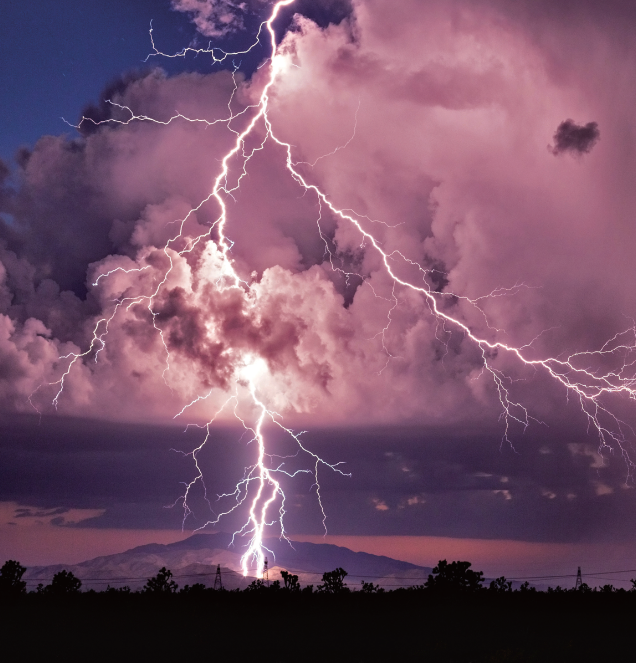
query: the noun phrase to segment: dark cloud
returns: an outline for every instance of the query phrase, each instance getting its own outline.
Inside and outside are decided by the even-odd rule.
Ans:
[[[8,166],[4,161],[0,159],[0,185],[3,185],[5,180],[9,175],[10,174],[10,170]]]
[[[70,508],[87,508],[106,509],[103,522],[95,522],[94,526],[179,528],[182,516],[181,510],[163,508],[175,501],[183,487],[182,481],[192,476],[191,460],[171,449],[191,450],[196,433],[173,427],[138,426],[85,420],[13,415],[0,419],[0,501],[14,501],[31,508],[20,510],[19,517],[62,515]],[[217,438],[222,440],[225,434],[219,430]]]
[[[86,293],[84,284],[88,265],[112,252],[114,247],[109,237],[114,211],[95,177],[99,168],[99,164],[92,164],[84,143],[49,136],[40,140],[33,151],[25,158],[15,174],[18,186],[12,198],[12,220],[0,222],[0,239],[5,241],[9,249],[19,254],[37,268],[37,279],[50,278],[57,282],[62,290],[72,290],[81,295]]]
[[[350,478],[322,470],[319,477],[330,534],[387,535],[432,535],[551,542],[632,540],[636,521],[635,491],[624,488],[625,466],[617,459],[602,464],[590,439],[582,441],[565,429],[527,435],[516,451],[500,445],[495,431],[421,427],[388,427],[347,430],[316,430],[306,435],[305,444],[330,462],[345,461],[344,470],[353,474]],[[178,501],[185,480],[193,478],[191,459],[174,450],[191,451],[205,434],[201,430],[56,418],[14,417],[0,421],[0,499],[31,506],[20,511],[18,517],[63,515],[70,508],[106,509],[104,514],[79,523],[77,527],[120,528],[179,528],[183,514]],[[202,450],[198,460],[206,475],[206,485],[214,510],[216,494],[233,489],[231,478],[250,462],[249,436],[239,429],[227,427],[213,430],[213,443]],[[315,501],[313,478],[309,475],[287,485],[286,522],[290,533],[320,534],[322,516]],[[211,514],[198,485],[191,503],[194,513],[186,527],[200,527]],[[268,429],[271,452],[286,456],[286,437]],[[223,526],[230,529],[243,523],[230,518]],[[285,469],[294,470],[294,457],[285,459]]]
[[[81,112],[82,121],[79,125],[80,134],[87,135],[95,133],[99,130],[99,124],[114,118],[127,120],[126,114],[109,102],[124,95],[130,85],[152,75],[161,75],[160,71],[154,72],[151,68],[131,70],[114,79],[106,85],[101,93],[99,102],[87,104]]]
[[[0,288],[0,312],[9,315],[12,320],[23,324],[29,317],[41,320],[54,336],[61,339],[82,343],[86,340],[83,327],[83,323],[93,310],[91,302],[81,299],[71,291],[61,291],[59,285],[51,279],[38,279],[38,270],[26,259],[7,249],[6,244],[0,240],[0,262],[4,268],[6,277],[5,288]]]
[[[571,119],[567,119],[558,126],[553,138],[555,143],[551,150],[556,155],[566,152],[582,154],[590,152],[600,137],[600,133],[597,122],[590,122],[584,125],[578,125]]]
[[[288,12],[301,14],[316,23],[321,27],[325,27],[330,24],[339,24],[344,20],[352,15],[353,9],[351,0],[298,0],[292,6],[283,10]]]
[[[422,428],[395,428],[313,434],[317,451],[327,458],[347,461],[346,468],[354,474],[346,483],[326,474],[322,477],[323,499],[329,518],[330,534],[422,535],[553,542],[633,540],[632,533],[636,520],[635,492],[625,487],[625,465],[610,458],[603,465],[592,440],[581,438],[564,429],[530,433],[513,449],[506,445],[500,447],[495,431]],[[288,524],[303,527],[300,518],[295,522],[292,510]]]
[[[45,517],[55,516],[67,513],[70,509],[61,507],[50,509],[34,509],[26,507],[18,507],[15,511],[14,518],[36,517],[40,518]]]
[[[189,45],[193,48],[209,48],[210,38],[214,39],[215,45],[228,52],[244,51],[248,46],[260,23],[268,19],[274,4],[273,0],[249,0],[245,3],[234,0],[197,1],[187,0],[172,0],[171,5],[174,10],[184,13],[196,27],[197,33]],[[352,0],[297,0],[290,5],[281,8],[274,26],[277,42],[282,41],[286,33],[296,28],[294,17],[298,15],[305,17],[323,28],[333,25],[339,25],[354,16]],[[233,59],[214,64],[214,68],[238,69],[250,78],[265,58],[269,57],[269,43],[266,37],[260,45],[241,56],[240,60]],[[209,71],[209,60],[191,53],[184,58],[178,58],[180,66],[190,70],[205,72]],[[166,58],[161,58],[161,66],[173,71],[175,62],[166,62]]]
[[[88,104],[82,113],[91,120],[79,125],[82,136],[69,140],[68,136],[43,136],[32,149],[22,148],[16,156],[16,166],[12,174],[5,162],[0,162],[0,244],[23,263],[18,277],[15,269],[11,269],[9,286],[14,294],[13,305],[25,305],[45,278],[54,282],[59,291],[70,291],[82,299],[87,296],[86,275],[89,265],[109,255],[130,252],[129,240],[135,224],[146,206],[166,200],[166,185],[150,175],[151,164],[145,163],[150,177],[138,180],[141,187],[122,186],[122,181],[115,181],[122,158],[133,161],[153,145],[134,135],[137,128],[111,124],[97,127],[95,123],[114,118],[128,120],[127,113],[106,102],[107,99],[133,105],[136,111],[160,116],[176,105],[187,113],[190,109],[182,91],[177,91],[167,103],[161,98],[172,85],[193,85],[201,96],[199,109],[190,113],[196,115],[202,105],[212,114],[217,112],[214,96],[221,89],[229,94],[233,86],[229,75],[221,72],[212,84],[202,76],[192,74],[167,82],[166,74],[159,69],[149,71],[134,71],[123,75],[106,86],[97,104]],[[127,157],[116,144],[123,133],[127,133]],[[16,261],[1,254],[0,258],[7,269]],[[191,198],[199,202],[203,194],[198,192]],[[187,141],[181,141],[184,154],[188,149]],[[124,179],[126,185],[135,178],[127,175]],[[31,272],[26,279],[25,264]],[[16,279],[20,282],[17,288],[13,284]]]
[[[255,33],[259,24],[269,18],[274,4],[274,0],[249,0],[245,3],[234,0],[172,0],[171,5],[175,11],[185,13],[196,27],[200,36],[194,39],[191,46],[206,48],[210,38],[214,39],[217,46],[222,43],[225,51],[243,50],[246,45],[239,46],[246,33]],[[281,8],[274,27],[279,41],[294,24],[294,15],[301,15],[311,20],[322,28],[332,25],[338,25],[353,15],[353,5],[351,0],[297,0],[290,5]],[[261,58],[269,56],[265,49],[259,47],[242,57],[239,69],[253,73],[256,64],[254,57]],[[220,66],[235,66],[230,62]],[[266,38],[261,44],[267,44]]]

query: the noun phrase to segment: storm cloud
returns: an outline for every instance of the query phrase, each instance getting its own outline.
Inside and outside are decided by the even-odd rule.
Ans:
[[[243,150],[252,155],[244,173],[238,159],[231,163],[227,194],[229,255],[241,285],[233,288],[219,244],[219,205],[209,195],[221,161],[253,114],[269,69],[263,67],[251,75],[221,71],[168,75],[159,68],[127,75],[105,89],[106,102],[87,109],[79,133],[42,138],[10,167],[0,166],[0,406],[7,415],[27,412],[142,425],[206,424],[232,396],[237,404],[218,413],[217,425],[226,428],[255,413],[245,396],[246,371],[257,372],[260,395],[289,427],[323,430],[313,441],[333,461],[346,460],[355,478],[324,478],[336,532],[346,533],[347,523],[358,523],[359,533],[502,536],[540,540],[600,536],[605,522],[618,537],[618,512],[633,513],[631,491],[619,488],[629,466],[610,437],[605,464],[595,455],[599,439],[587,434],[588,418],[560,383],[535,366],[525,367],[501,351],[488,356],[503,382],[483,370],[483,355],[464,331],[435,318],[425,297],[389,279],[382,256],[354,225],[332,213],[288,173],[285,150],[261,122]],[[277,137],[293,146],[291,157],[302,175],[371,232],[401,278],[440,293],[440,307],[482,337],[523,347],[531,359],[593,351],[626,329],[636,313],[633,297],[636,194],[630,176],[636,166],[633,116],[636,70],[624,21],[633,21],[627,5],[597,21],[598,6],[587,2],[579,13],[566,1],[539,12],[535,3],[362,0],[318,3],[294,17],[280,47],[282,72],[270,91],[269,118]],[[46,499],[13,483],[2,496],[34,507],[107,509],[99,522],[138,524],[127,505],[143,501],[130,480],[116,498],[63,496],[63,469],[56,465]],[[174,7],[191,15],[203,36],[229,36],[267,4],[175,0]],[[511,419],[510,445],[501,449],[501,383],[528,409],[530,426]],[[304,505],[311,483],[294,494],[299,511],[289,513],[296,530],[317,530],[319,523]],[[618,395],[602,403],[628,425],[636,418]],[[154,484],[152,506],[179,496]],[[552,153],[587,154],[585,159],[554,159],[544,146],[554,135]],[[26,477],[29,464],[10,444],[5,449]],[[175,485],[164,448],[158,476]],[[606,55],[602,65],[588,52],[590,43]],[[570,513],[574,526],[566,531],[558,523]],[[596,118],[583,126],[563,117]],[[205,470],[223,481],[210,458]],[[40,450],[34,466],[46,473]],[[169,434],[156,432],[162,450]],[[138,489],[153,481],[147,471]],[[145,431],[142,448],[156,433]]]

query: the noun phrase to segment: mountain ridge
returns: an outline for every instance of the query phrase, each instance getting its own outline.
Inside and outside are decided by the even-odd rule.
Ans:
[[[133,589],[139,589],[163,567],[170,569],[179,584],[201,583],[213,587],[218,564],[220,565],[223,584],[228,589],[243,589],[254,580],[254,574],[243,578],[240,560],[245,546],[238,543],[231,547],[232,535],[220,532],[194,534],[183,540],[168,544],[146,544],[115,554],[97,557],[77,564],[67,565],[60,564],[28,568],[24,576],[31,591],[40,582],[47,584],[55,573],[64,570],[71,572],[82,581],[84,589],[104,590],[107,585],[117,587],[127,585]],[[271,538],[264,541],[270,563],[268,573],[270,581],[279,580],[282,569],[298,574],[301,585],[316,584],[321,581],[322,573],[341,567],[348,572],[348,583],[353,589],[363,581],[370,581],[388,588],[405,587],[424,583],[431,569],[388,557],[353,551],[333,544],[320,544]]]

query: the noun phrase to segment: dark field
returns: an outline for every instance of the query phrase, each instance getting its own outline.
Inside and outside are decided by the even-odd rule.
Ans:
[[[86,660],[101,659],[149,661],[153,660],[310,661],[422,661],[458,662],[633,661],[636,592],[548,593],[518,592],[435,597],[425,590],[399,591],[383,594],[344,593],[340,595],[275,592],[216,592],[209,590],[198,595],[178,594],[167,595],[87,593],[64,597],[29,594],[1,604],[3,641],[12,653],[6,660]]]

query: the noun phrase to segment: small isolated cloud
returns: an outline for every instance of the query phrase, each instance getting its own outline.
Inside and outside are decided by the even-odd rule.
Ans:
[[[597,482],[593,482],[596,496],[601,496],[611,494],[615,491],[613,488],[599,481]]]
[[[555,143],[551,150],[554,155],[556,155],[566,152],[581,154],[590,152],[600,137],[600,133],[596,122],[590,122],[584,125],[578,125],[571,119],[567,119],[558,126],[553,138]]]
[[[596,469],[606,467],[606,461],[598,452],[598,450],[587,444],[581,443],[570,443],[566,445],[572,456],[588,456],[592,461],[589,468]]]
[[[379,511],[386,511],[390,509],[384,501],[377,498],[374,498],[372,501],[375,506],[375,509]]]

